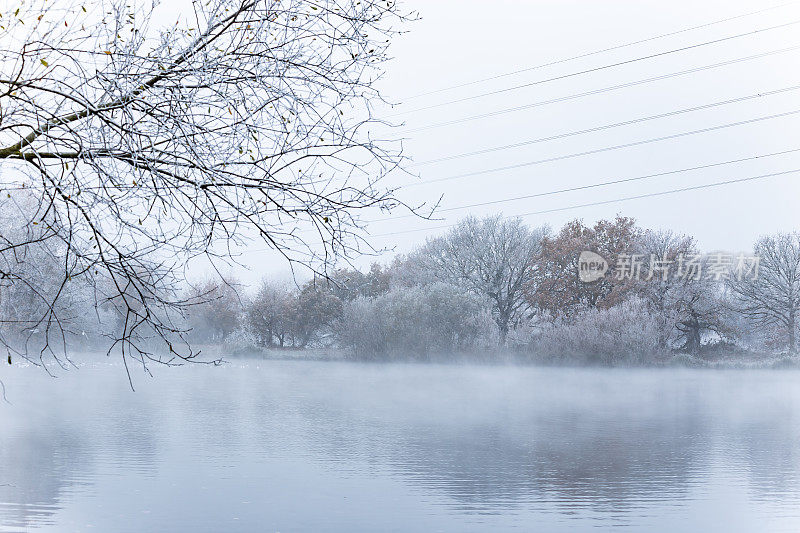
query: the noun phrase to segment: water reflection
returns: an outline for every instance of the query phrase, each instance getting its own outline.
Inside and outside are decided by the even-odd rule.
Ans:
[[[0,407],[0,522],[2,531],[88,529],[144,530],[149,525],[188,531],[250,530],[260,524],[282,530],[433,529],[454,531],[541,527],[550,530],[626,526],[650,530],[700,529],[711,519],[744,530],[756,523],[763,530],[796,530],[800,522],[800,376],[794,372],[631,371],[363,365],[323,363],[257,362],[217,368],[178,369],[160,372],[155,380],[139,381],[137,394],[126,389],[118,367],[90,367],[54,381],[22,368],[7,382],[14,404]]]
[[[81,440],[57,428],[40,429],[31,428],[23,433],[13,434],[4,433],[0,450],[0,512],[0,523],[12,529],[26,529],[35,524],[50,522],[53,514],[59,507],[59,497],[79,466],[70,457],[80,456]]]
[[[682,398],[680,406],[671,405],[665,410],[639,400],[629,405],[619,397],[605,396],[605,401],[587,402],[583,396],[568,397],[576,391],[559,391],[551,386],[540,387],[540,377],[533,373],[534,382],[503,390],[489,382],[475,383],[461,391],[445,387],[433,399],[427,390],[412,392],[381,386],[382,395],[360,408],[347,404],[354,394],[364,398],[365,392],[351,389],[344,401],[320,395],[307,399],[301,414],[308,431],[301,436],[319,451],[319,460],[365,461],[386,467],[425,488],[445,492],[456,509],[473,512],[498,512],[522,502],[543,501],[569,512],[579,503],[615,513],[647,500],[683,498],[695,474],[704,467],[712,445],[710,436],[702,432],[706,415],[691,405],[696,398]],[[644,390],[635,384],[630,395],[661,396],[663,391]],[[275,398],[265,396],[263,402],[273,402]]]

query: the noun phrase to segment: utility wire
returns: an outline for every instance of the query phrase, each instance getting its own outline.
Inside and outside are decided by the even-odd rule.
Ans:
[[[487,148],[469,152],[436,158],[416,163],[407,167],[416,167],[468,157],[527,146],[543,142],[596,132],[618,127],[630,125],[652,120],[670,117],[678,115],[712,108],[778,94],[793,91],[800,89],[800,84],[787,87],[753,94],[726,100],[709,103],[698,106],[676,110],[668,112],[594,127],[585,129],[532,139],[510,144]]]
[[[608,200],[573,205],[512,215],[518,217],[524,217],[615,203],[639,199],[649,198],[690,191],[723,186],[792,174],[800,172],[800,168],[792,170],[722,181],[713,183],[674,189],[663,191]],[[537,195],[531,195],[528,197],[542,196],[564,192],[608,185],[674,173],[706,168],[793,152],[800,151],[800,148],[775,153],[735,160],[679,170],[597,184],[558,191],[554,191]],[[454,227],[456,223],[371,235],[371,237],[376,238],[443,229]],[[271,250],[270,248],[244,250],[244,254]],[[474,205],[485,205],[502,201],[483,203]]]
[[[436,128],[464,123],[469,121],[482,119],[520,111],[551,104],[558,103],[621,89],[686,75],[770,56],[793,51],[800,49],[800,44],[790,47],[777,49],[753,55],[734,59],[652,77],[646,78],[593,90],[551,99],[494,111],[414,128],[403,131],[404,135]]]
[[[708,27],[774,10],[798,3],[793,1],[763,9],[742,14],[666,33],[597,50],[549,62],[475,80],[407,96],[404,100],[410,100],[429,95],[440,93],[499,79],[568,62],[640,44]]]
[[[574,205],[519,214],[513,216],[524,217],[576,209],[622,202],[627,201],[661,196],[683,192],[698,190],[764,179],[792,174],[800,172],[800,168],[791,170],[736,179],[728,180],[712,183],[675,189],[608,200]],[[432,227],[414,229],[381,234],[372,235],[372,237],[385,237],[417,232],[451,228],[457,224],[448,224]]]
[[[522,84],[486,92],[479,94],[443,102],[387,115],[385,116],[390,117],[424,111],[495,95],[502,94],[551,82],[566,79],[635,63],[716,44],[743,37],[751,36],[772,30],[784,28],[798,24],[800,20],[795,20],[790,22],[737,34],[682,47],[595,67]]]
[[[465,177],[496,172],[587,155],[681,137],[723,129],[796,114],[800,113],[800,109],[731,123],[665,136],[592,150],[513,165],[479,171],[411,184],[406,186],[420,185]],[[636,181],[673,174],[708,168],[780,155],[800,151],[800,147],[783,151],[765,154],[682,169],[598,183],[582,186],[511,198],[443,209],[439,212],[446,212],[473,207],[503,203],[516,200],[554,195],[569,192],[606,186],[621,183]],[[368,223],[387,221],[409,217],[418,215],[400,215],[400,216],[364,221]],[[385,234],[390,235],[429,229],[439,229],[451,226],[439,226],[435,227]]]
[[[625,183],[638,181],[699,170],[734,164],[793,153],[800,152],[800,147],[782,151],[765,154],[689,167],[633,177],[598,182],[591,184],[566,188],[496,200],[480,202],[439,209],[431,214],[456,211],[460,210],[499,204],[522,200],[544,197]],[[405,218],[421,218],[416,214],[405,214],[396,216],[364,221],[366,223],[374,223]]]
[[[429,180],[420,181],[405,186],[406,188],[411,187],[493,173],[527,167],[545,163],[580,157],[610,151],[653,143],[698,134],[770,120],[793,115],[800,113],[800,109],[770,115],[689,131],[627,143],[553,157],[476,171]]]

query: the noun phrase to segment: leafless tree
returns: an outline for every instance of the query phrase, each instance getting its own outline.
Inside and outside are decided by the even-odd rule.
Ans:
[[[242,286],[239,280],[229,277],[210,278],[191,288],[191,300],[199,302],[188,310],[188,320],[190,328],[190,339],[205,342],[222,342],[225,337],[237,329],[242,321],[244,305],[239,293]]]
[[[175,365],[197,356],[188,344],[182,343],[179,316],[191,302],[180,297],[181,268],[194,258],[231,259],[235,246],[254,236],[292,261],[320,270],[332,256],[363,251],[358,211],[369,207],[390,209],[398,204],[394,193],[378,182],[402,161],[397,143],[374,138],[374,106],[382,98],[375,88],[390,41],[407,18],[392,1],[352,0],[215,0],[191,2],[185,23],[159,19],[158,8],[119,1],[28,0],[2,9],[0,34],[0,195],[24,189],[38,200],[27,216],[31,232],[0,236],[0,275],[6,284],[38,285],[35,278],[24,278],[4,266],[18,260],[21,250],[34,243],[46,243],[62,265],[57,277],[62,288],[81,278],[96,291],[96,304],[120,312],[120,330],[113,335],[111,345],[146,366],[149,360]],[[41,317],[47,330],[57,331],[57,294],[48,294],[49,312]],[[46,355],[62,358],[46,336],[36,362]]]
[[[728,338],[732,334],[723,298],[723,281],[709,275],[709,257],[701,255],[693,238],[667,230],[656,231],[646,230],[641,234],[636,250],[642,257],[642,274],[635,285],[636,290],[648,303],[660,326],[659,337],[659,346],[663,349],[672,347],[676,342],[681,349],[693,354],[699,354],[704,336],[710,334]],[[691,260],[697,261],[696,273],[684,264]]]
[[[261,284],[257,293],[246,305],[245,314],[246,326],[262,346],[270,347],[274,345],[284,347],[290,334],[296,305],[297,295],[288,284],[275,283],[265,279]]]
[[[441,280],[458,285],[489,300],[492,305],[492,315],[498,328],[500,345],[504,345],[509,331],[522,318],[529,307],[523,290],[533,282],[536,269],[536,259],[541,251],[542,239],[547,233],[547,228],[543,227],[531,230],[518,218],[505,219],[500,215],[479,219],[471,216],[461,221],[444,236],[430,240],[418,253],[420,260],[429,265],[432,273]]]
[[[701,351],[703,337],[707,334],[714,334],[721,338],[731,337],[725,312],[726,308],[722,293],[722,284],[712,279],[704,278],[696,281],[686,280],[676,287],[676,291],[672,294],[673,300],[671,309],[675,322],[675,327],[679,335],[680,348],[688,353],[697,354]]]
[[[800,233],[794,233],[780,233],[774,236],[763,237],[754,245],[754,253],[759,259],[757,273],[742,275],[738,272],[730,278],[728,285],[735,309],[748,319],[760,326],[769,328],[777,327],[785,334],[786,344],[792,354],[797,348],[796,336],[800,320]]]
[[[649,304],[659,321],[659,348],[669,348],[673,340],[681,318],[679,311],[685,307],[681,302],[686,294],[687,281],[676,275],[675,266],[680,257],[687,257],[698,253],[694,239],[689,236],[676,234],[671,231],[659,231],[647,230],[642,233],[637,250],[643,258],[643,271],[647,273],[644,278],[638,280],[638,291]]]

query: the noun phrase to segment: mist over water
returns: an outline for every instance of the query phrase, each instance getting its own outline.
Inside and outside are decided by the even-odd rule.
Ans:
[[[134,372],[135,393],[129,390],[122,367],[97,363],[50,378],[36,368],[13,367],[2,370],[10,404],[0,405],[0,531],[377,531],[601,531],[623,526],[628,531],[797,531],[800,527],[800,371],[712,371],[677,369],[583,369],[433,365],[393,365],[296,361],[237,361],[220,367],[194,366],[157,370],[155,380]]]

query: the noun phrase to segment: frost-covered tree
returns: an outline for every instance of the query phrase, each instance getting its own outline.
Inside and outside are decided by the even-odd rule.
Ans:
[[[363,274],[360,270],[348,268],[338,269],[329,275],[330,287],[334,294],[342,301],[350,301],[359,296],[368,297],[376,297],[389,290],[391,279],[389,269],[385,269],[379,263],[373,263],[367,272]]]
[[[757,275],[732,275],[728,282],[733,308],[753,323],[761,327],[778,329],[785,340],[785,346],[793,353],[797,348],[797,332],[800,325],[800,233],[795,232],[763,237],[754,245],[754,255],[759,258]]]
[[[241,285],[236,279],[207,279],[192,289],[193,294],[190,299],[198,303],[189,308],[188,315],[192,336],[195,340],[205,342],[221,342],[238,327],[241,321],[243,307],[239,292]]]
[[[122,329],[111,340],[127,357],[170,364],[192,359],[195,354],[189,345],[172,343],[181,332],[173,315],[184,307],[179,285],[186,262],[199,255],[213,261],[231,257],[229,245],[256,239],[292,260],[320,270],[333,256],[357,252],[363,244],[357,212],[363,208],[396,206],[393,193],[378,182],[399,163],[399,143],[374,136],[374,104],[382,100],[375,87],[390,42],[405,18],[393,1],[211,0],[185,3],[189,11],[177,21],[164,19],[152,4],[117,0],[28,0],[5,2],[0,9],[0,190],[29,190],[37,202],[26,219],[41,230],[1,236],[0,255],[14,254],[27,244],[48,241],[64,256],[55,278],[63,282],[88,277],[87,286],[109,289],[97,298],[115,301]],[[22,279],[0,265],[5,284],[37,285],[39,278]],[[47,331],[58,331],[57,305],[42,317]],[[143,333],[162,338],[158,351],[139,343]]]
[[[107,331],[103,319],[108,302],[94,300],[94,291],[84,279],[64,280],[61,275],[66,258],[61,247],[46,238],[49,231],[47,219],[31,221],[30,216],[37,211],[36,199],[25,191],[15,191],[0,198],[0,280],[0,345],[35,346],[50,337],[54,349],[63,355],[61,362],[68,362],[65,353],[68,342],[84,342],[94,340]],[[25,242],[15,247],[13,242]]]
[[[303,285],[297,296],[292,318],[292,333],[295,346],[304,347],[313,341],[317,341],[329,333],[330,326],[342,315],[342,301],[334,294],[332,281],[324,278],[316,278]]]
[[[660,322],[660,344],[662,348],[679,347],[685,351],[695,354],[699,352],[704,338],[710,334],[728,338],[732,334],[727,311],[723,298],[723,278],[715,279],[710,269],[709,256],[701,255],[692,237],[667,230],[658,231],[646,230],[640,237],[637,252],[642,258],[641,275],[635,286],[636,291],[649,303],[651,312]]]
[[[676,266],[680,257],[690,257],[698,252],[693,237],[676,234],[670,230],[658,231],[646,230],[642,235],[636,251],[642,256],[642,276],[638,284],[638,293],[649,303],[650,309],[659,322],[659,345],[663,348],[670,348],[678,336],[683,336],[678,329],[678,325],[681,320],[680,311],[689,311],[690,307],[682,302],[688,295],[686,289],[686,281],[677,275]],[[694,330],[698,335],[700,330]]]
[[[245,310],[245,320],[248,331],[254,335],[260,345],[268,347],[275,345],[283,348],[289,339],[296,306],[296,293],[287,285],[263,280],[256,295],[247,302]]]
[[[541,252],[542,240],[548,232],[546,227],[530,229],[518,218],[505,218],[498,215],[481,219],[470,217],[463,219],[444,236],[429,240],[416,254],[419,261],[430,269],[431,275],[440,280],[459,286],[486,299],[491,303],[492,316],[498,328],[500,345],[504,345],[509,331],[524,317],[530,306],[523,291],[534,281],[537,267],[536,260]]]
[[[405,288],[435,283],[440,278],[435,271],[430,268],[430,263],[423,255],[421,250],[418,249],[408,254],[397,255],[387,269],[389,280],[389,286],[392,288],[407,287]]]
[[[662,347],[668,347],[675,331],[675,325],[677,320],[675,305],[684,284],[676,273],[676,264],[679,257],[687,257],[697,252],[693,237],[677,234],[668,230],[660,231],[646,230],[643,234],[637,251],[641,254],[643,261],[643,276],[638,291],[646,300],[655,314],[660,320],[661,325],[660,329],[659,342]]]
[[[472,350],[485,333],[487,323],[491,328],[491,321],[488,317],[481,297],[466,292],[460,287],[440,282],[436,282],[425,286],[399,287],[374,298],[360,297],[345,303],[342,318],[336,324],[336,333],[339,344],[357,356],[365,358],[423,358],[436,353],[450,353]]]
[[[681,350],[694,354],[700,353],[703,338],[708,335],[716,335],[720,337],[730,337],[730,331],[725,314],[726,308],[722,292],[722,284],[712,279],[705,278],[697,281],[684,281],[672,295],[672,310]]]
[[[330,335],[331,325],[340,318],[342,311],[342,301],[336,293],[336,286],[333,281],[323,278],[315,278],[300,287],[263,280],[256,295],[244,304],[244,316],[245,328],[261,346],[270,346],[303,348],[309,344],[317,342]]]

